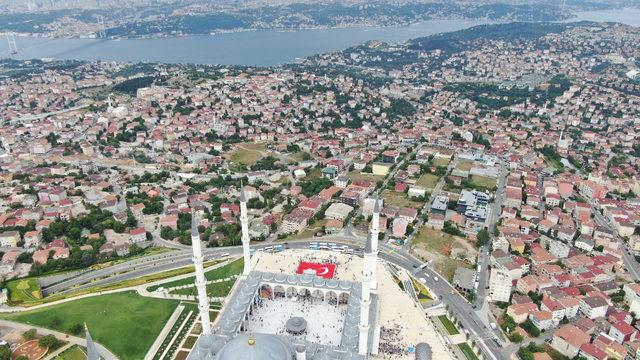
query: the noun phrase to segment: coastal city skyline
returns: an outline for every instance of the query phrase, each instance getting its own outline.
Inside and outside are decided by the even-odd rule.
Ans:
[[[640,31],[636,1],[489,1],[470,4],[456,1],[281,1],[36,1],[0,1],[0,31],[7,46],[0,63],[0,360],[259,359],[288,360],[354,359],[523,360],[592,360],[637,359],[640,353]]]

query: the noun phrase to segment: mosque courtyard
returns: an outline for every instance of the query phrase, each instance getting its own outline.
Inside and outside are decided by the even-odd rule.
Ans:
[[[291,298],[279,297],[272,299],[262,299],[260,304],[255,309],[245,325],[248,332],[253,332],[283,335],[292,335],[286,331],[286,322],[293,317],[299,317],[306,320],[306,331],[294,337],[318,344],[338,346],[340,344],[346,311],[346,306],[326,303],[321,300],[296,296]]]

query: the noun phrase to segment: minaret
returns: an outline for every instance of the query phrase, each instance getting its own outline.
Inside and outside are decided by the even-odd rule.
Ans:
[[[374,253],[378,254],[378,237],[379,233],[380,213],[380,201],[376,196],[373,214],[371,222],[371,233],[373,240],[372,249]]]
[[[242,242],[244,262],[243,275],[246,276],[250,273],[251,269],[250,256],[250,239],[248,231],[248,219],[247,212],[246,197],[243,188],[241,184],[240,203],[240,208],[241,212],[240,217],[242,236],[241,238]]]
[[[197,289],[198,303],[199,310],[202,323],[202,334],[207,335],[211,334],[211,329],[209,313],[209,303],[206,291],[206,282],[204,273],[202,249],[195,213],[192,212],[191,238],[193,253],[193,261],[195,269],[196,277],[195,285]]]
[[[87,353],[87,360],[100,360],[100,356],[98,351],[94,343],[90,334],[87,326],[86,323],[84,324],[85,330],[86,343]]]
[[[377,291],[377,262],[378,248],[379,226],[380,202],[376,197],[373,215],[371,223],[371,229],[365,250],[364,257],[365,268],[370,277],[370,287],[371,291]]]
[[[367,270],[366,261],[363,270],[363,275],[361,291],[361,303],[359,329],[358,354],[367,356],[368,350],[369,320],[369,312],[371,300],[370,295],[370,274]],[[370,251],[370,239],[367,243],[367,247]]]

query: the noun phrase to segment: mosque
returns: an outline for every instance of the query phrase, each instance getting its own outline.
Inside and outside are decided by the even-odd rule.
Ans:
[[[287,250],[277,253],[258,252],[250,256],[246,199],[242,190],[240,200],[244,269],[227,298],[221,312],[212,324],[209,312],[210,306],[206,291],[201,243],[194,215],[192,226],[192,243],[199,313],[203,330],[187,359],[192,360],[313,360],[341,359],[345,360],[366,359],[412,359],[429,360],[435,355],[441,360],[454,359],[434,330],[433,325],[410,297],[400,289],[383,263],[377,260],[380,204],[376,201],[370,232],[367,239],[363,257],[334,252],[313,250]],[[410,351],[406,351],[407,341],[411,344]]]

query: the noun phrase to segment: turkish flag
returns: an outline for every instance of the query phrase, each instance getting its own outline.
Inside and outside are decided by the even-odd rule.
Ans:
[[[310,273],[323,278],[330,279],[334,276],[335,272],[336,264],[323,264],[307,262],[300,262],[297,270],[297,274],[308,274]]]

